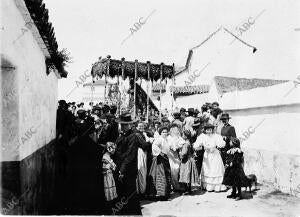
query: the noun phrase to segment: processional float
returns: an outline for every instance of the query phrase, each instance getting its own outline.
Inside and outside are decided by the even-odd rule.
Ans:
[[[137,84],[137,79],[143,79],[147,81],[147,99],[146,103],[147,115],[147,123],[149,120],[149,107],[151,106],[157,109],[156,107],[150,98],[150,93],[153,91],[149,91],[149,84],[151,81],[151,88],[154,80],[156,83],[159,79],[160,86],[162,86],[162,82],[168,79],[172,79],[173,84],[175,80],[174,77],[175,71],[174,67],[174,63],[171,65],[165,65],[164,63],[158,64],[153,64],[149,61],[145,62],[138,62],[138,60],[132,61],[125,61],[125,57],[120,60],[112,59],[109,54],[105,59],[100,57],[98,61],[93,64],[91,72],[94,83],[94,79],[102,78],[104,76],[105,81],[104,98],[106,103],[107,79],[108,77],[113,78],[117,77],[117,84],[119,88],[120,82],[120,75],[124,83],[127,78],[133,81],[133,111],[134,117],[136,117],[137,109],[137,91],[139,94],[143,93],[141,86]],[[121,110],[121,93],[122,92],[118,91],[118,103],[117,105],[119,115]],[[159,120],[161,121],[162,114],[161,110],[162,110],[161,100],[162,92],[160,88],[160,97]],[[173,96],[172,90],[170,95]],[[173,100],[172,105],[173,107]]]

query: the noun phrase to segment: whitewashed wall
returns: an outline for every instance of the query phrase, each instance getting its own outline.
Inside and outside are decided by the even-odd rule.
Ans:
[[[245,154],[245,170],[246,174],[256,174],[260,182],[267,182],[271,184],[276,188],[284,192],[299,196],[300,190],[300,139],[299,135],[300,123],[300,104],[295,104],[291,105],[287,105],[239,110],[230,110],[228,111],[233,118],[229,121],[235,128],[238,136],[243,141],[241,146]]]
[[[16,69],[12,72],[17,83],[6,86],[10,88],[3,88],[4,78],[1,72],[2,94],[9,94],[14,87],[16,91],[13,97],[8,99],[8,103],[13,104],[17,106],[15,114],[9,114],[9,111],[4,111],[3,98],[1,101],[3,120],[1,123],[2,139],[2,161],[8,161],[21,160],[45,145],[55,138],[57,99],[57,77],[53,72],[48,75],[46,74],[45,57],[41,49],[33,36],[32,32],[25,27],[25,22],[20,12],[16,6],[15,1],[9,0],[1,0],[1,13],[3,30],[1,30],[1,51],[2,57],[9,61]],[[7,140],[7,136],[3,132],[12,131],[12,137]],[[14,120],[13,126],[4,122]],[[4,130],[3,126],[10,126],[13,128]],[[25,28],[29,31],[24,32]],[[12,119],[14,115],[16,120]]]

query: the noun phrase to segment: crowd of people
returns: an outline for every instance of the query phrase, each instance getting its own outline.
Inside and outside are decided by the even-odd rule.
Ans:
[[[117,107],[99,103],[95,105],[90,104],[88,109],[84,108],[84,104],[67,103],[61,99],[57,113],[57,137],[65,151],[63,169],[68,176],[70,190],[69,191],[68,208],[79,214],[98,206],[102,206],[104,214],[128,214],[141,215],[140,198],[160,200],[167,200],[173,191],[182,194],[192,194],[194,190],[201,189],[210,192],[226,191],[232,186],[232,191],[228,198],[242,199],[241,188],[249,185],[249,181],[245,175],[243,168],[243,153],[240,148],[240,141],[236,138],[235,128],[229,124],[230,116],[222,111],[217,102],[204,104],[199,110],[192,108],[176,108],[171,117],[163,116],[159,122],[158,113],[153,112],[147,123],[146,113],[137,112],[137,117],[133,118],[131,113],[123,112],[117,116]],[[87,197],[91,198],[94,194],[95,204],[83,205]],[[82,183],[87,183],[91,186],[83,186]]]

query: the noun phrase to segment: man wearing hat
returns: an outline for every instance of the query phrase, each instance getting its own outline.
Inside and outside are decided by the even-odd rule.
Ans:
[[[141,215],[141,208],[139,199],[136,190],[136,182],[138,170],[138,148],[146,149],[148,145],[141,135],[138,133],[134,132],[133,127],[137,120],[133,120],[130,113],[121,114],[120,117],[116,120],[121,126],[121,137],[120,135],[116,142],[117,145],[116,156],[117,171],[119,171],[118,178],[118,195],[122,198],[124,197],[127,201],[127,202],[119,212],[114,214],[118,215],[120,214],[127,215]]]
[[[94,139],[93,137],[95,130],[95,125],[92,118],[86,116],[86,111],[82,109],[78,109],[78,117],[76,120],[76,138],[75,136],[68,152],[68,175],[66,180],[67,190],[66,196],[68,214],[75,215],[73,214],[82,215],[96,215],[102,212],[104,201],[103,180],[102,167],[100,163],[102,159],[101,148]]]
[[[223,113],[220,118],[220,119],[223,123],[223,127],[221,129],[221,135],[226,143],[225,147],[221,149],[221,154],[224,165],[225,163],[227,153],[226,155],[226,151],[230,149],[230,142],[231,138],[236,138],[236,135],[235,128],[229,124],[229,119],[231,118],[228,113]]]
[[[218,117],[222,112],[222,111],[219,107],[219,103],[217,102],[213,102],[212,104],[212,108],[211,113],[214,118],[217,119]]]
[[[57,138],[61,139],[65,130],[66,120],[66,112],[67,104],[65,100],[59,100],[58,103],[59,104],[58,106],[56,120],[56,128]]]

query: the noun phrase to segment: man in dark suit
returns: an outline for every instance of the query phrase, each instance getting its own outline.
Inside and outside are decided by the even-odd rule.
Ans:
[[[120,118],[115,120],[121,125],[121,136],[117,139],[116,144],[117,144],[116,157],[117,171],[119,171],[118,178],[118,192],[119,198],[123,205],[114,211],[114,214],[131,215],[142,215],[141,210],[140,201],[136,190],[136,182],[138,170],[138,160],[137,156],[139,147],[146,149],[148,145],[145,140],[140,133],[135,132],[133,129],[133,125],[137,120],[132,120],[131,116],[128,112],[127,114],[120,115]]]
[[[221,135],[226,143],[225,147],[221,149],[221,155],[224,165],[225,163],[226,157],[227,153],[226,153],[230,148],[230,139],[233,138],[231,137],[236,138],[236,135],[235,128],[229,124],[229,121],[230,117],[228,113],[223,113],[220,118],[220,119],[223,123],[224,124],[221,130]]]

